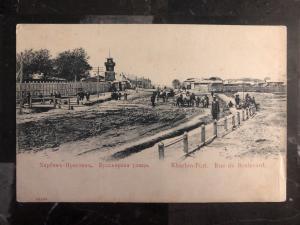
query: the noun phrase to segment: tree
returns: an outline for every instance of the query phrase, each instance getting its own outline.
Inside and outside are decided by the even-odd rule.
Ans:
[[[42,73],[46,76],[51,75],[53,71],[53,64],[49,50],[45,49],[41,49],[36,51],[29,49],[17,54],[16,57],[16,70],[20,75],[21,63],[22,60],[22,75],[23,80],[26,80],[31,79],[31,76],[36,73]]]
[[[176,89],[180,88],[181,83],[180,82],[178,79],[174,79],[172,82],[172,85],[174,89]]]
[[[54,65],[55,75],[58,77],[64,78],[70,81],[73,80],[80,80],[81,78],[85,78],[89,75],[89,71],[93,68],[89,65],[88,60],[89,58],[86,52],[83,48],[78,48],[71,51],[70,50],[60,53],[54,61]]]

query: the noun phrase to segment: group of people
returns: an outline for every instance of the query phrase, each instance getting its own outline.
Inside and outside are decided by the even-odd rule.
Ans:
[[[84,97],[86,97],[86,101],[89,101],[90,99],[90,92],[88,91],[84,91],[80,90],[80,92],[79,90],[76,96],[77,98],[77,105],[84,100]]]
[[[245,97],[244,101],[241,101],[240,96],[239,98],[239,94],[236,94],[234,100],[235,98],[235,102],[236,108],[246,108],[250,106],[250,105],[254,105],[256,107],[257,105],[255,101],[255,97],[254,96],[252,97],[247,93]],[[228,105],[229,107],[233,107],[233,103],[230,101]]]
[[[188,91],[185,93],[181,93],[177,96],[176,101],[176,106],[181,107],[185,106],[185,105],[189,107],[192,106],[200,107],[201,106],[204,108],[208,108],[209,106],[209,97],[206,95],[205,95],[201,97],[199,96],[195,97],[197,96],[193,93],[189,93]]]
[[[56,92],[55,90],[55,92],[50,94],[51,99],[50,100],[50,104],[54,103],[53,102],[53,98],[52,100],[53,96],[55,99],[55,104],[57,104],[61,102],[61,99],[62,97],[60,92]]]
[[[163,90],[162,88],[162,90],[158,88],[157,90],[152,93],[150,100],[153,107],[155,106],[155,102],[157,101],[158,102],[160,98],[161,98],[163,102],[167,102],[168,100],[168,98],[176,96],[175,95],[175,93],[173,89],[169,89],[169,91],[165,86]]]
[[[252,98],[248,93],[247,93],[245,97],[245,104],[244,102],[245,107],[249,107],[250,105],[254,105],[256,107],[257,106],[254,95]]]
[[[122,96],[122,93],[119,91],[113,91],[112,90],[111,95],[112,100],[121,100]],[[128,94],[125,90],[124,95],[124,100],[128,100],[127,99]]]
[[[191,93],[187,91],[187,92],[179,94],[176,99],[176,106],[181,107],[186,105],[188,106],[192,106],[196,105],[196,107],[200,107],[201,103],[203,108],[208,108],[210,104],[209,102],[209,98],[207,94],[201,97],[199,96],[196,97],[194,93]],[[217,120],[219,116],[220,111],[220,107],[219,102],[216,96],[213,92],[212,94],[213,100],[211,103],[211,110],[212,118],[215,120]],[[157,92],[153,92],[150,99],[151,101],[152,106],[155,107],[155,103],[157,96]]]
[[[167,102],[168,100],[168,98],[176,96],[175,95],[175,93],[173,89],[167,89],[165,86],[163,90],[157,89],[157,91],[152,94],[155,95],[157,99],[157,103],[158,102],[160,98],[161,98],[163,102]]]
[[[195,107],[193,106],[199,107],[208,108],[210,104],[208,95],[206,94],[202,96],[197,96],[193,93],[186,91],[180,93],[175,96],[175,94],[174,90],[170,90],[168,93],[165,88],[164,90],[158,90],[153,92],[150,98],[151,104],[154,108],[156,106],[156,102],[157,100],[157,103],[159,98],[163,98],[163,102],[167,102],[168,97],[175,97],[175,102],[174,104],[179,107],[185,107],[183,106],[191,107]]]

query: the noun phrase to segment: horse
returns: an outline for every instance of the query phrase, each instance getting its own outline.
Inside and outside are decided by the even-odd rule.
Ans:
[[[188,108],[191,104],[191,95],[190,97],[189,93],[188,93],[183,96],[183,100],[184,104],[187,104]]]
[[[169,89],[171,90],[167,91],[167,98],[172,97],[176,96],[175,95],[175,93],[173,89]]]
[[[185,105],[184,104],[183,95],[181,94],[178,96],[177,94],[176,99],[176,106],[180,107],[181,105],[181,107]]]
[[[199,96],[196,98],[196,107],[199,107],[200,105],[201,100]]]
[[[160,98],[164,99],[163,100],[164,103],[166,100],[166,96],[167,96],[165,91],[159,91],[161,92],[157,92],[157,102],[159,99]]]
[[[194,106],[196,99],[196,97],[194,93],[193,92],[190,96],[190,105],[193,106]]]

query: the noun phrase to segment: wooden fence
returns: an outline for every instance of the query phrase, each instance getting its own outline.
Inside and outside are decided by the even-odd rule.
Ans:
[[[23,83],[16,83],[16,98],[20,100],[21,96],[25,97],[29,92],[31,96],[36,97],[40,95],[46,96],[50,96],[52,94],[50,93],[58,92],[63,96],[75,96],[78,91],[78,90],[82,89],[84,91],[88,91],[92,94],[107,92],[110,90],[110,84],[106,82],[98,82],[100,83],[94,82],[31,82]]]
[[[162,160],[165,158],[165,154],[166,148],[183,141],[183,158],[194,152],[198,150],[202,147],[212,142],[215,138],[219,137],[223,137],[231,132],[241,125],[245,121],[254,116],[256,109],[255,105],[250,107],[237,112],[236,114],[232,114],[221,119],[217,121],[217,120],[210,124],[205,125],[201,125],[200,130],[199,140],[199,144],[195,147],[189,149],[188,132],[186,132],[180,137],[167,144],[160,142],[158,145],[158,151],[159,159]],[[209,127],[211,129],[206,129]]]

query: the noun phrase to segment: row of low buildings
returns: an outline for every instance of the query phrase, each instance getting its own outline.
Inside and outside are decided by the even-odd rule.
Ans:
[[[115,73],[114,78],[114,79],[110,81],[106,81],[104,76],[98,75],[100,76],[93,76],[86,78],[82,79],[82,82],[109,82],[114,85],[115,85],[117,89],[122,89],[120,90],[135,88],[140,88],[149,89],[153,88],[153,86],[151,80],[147,78],[130,75],[127,75],[123,73]]]
[[[104,64],[106,68],[106,71],[104,72],[104,76],[101,76],[98,72],[98,75],[91,76],[81,80],[84,82],[107,82],[111,84],[115,89],[119,90],[123,90],[131,88],[152,88],[151,80],[147,78],[135,76],[136,75],[130,75],[123,73],[119,73],[115,72],[114,68],[116,64],[113,59],[110,56]]]
[[[182,82],[182,86],[188,89],[194,90],[202,92],[212,92],[210,91],[219,92],[236,92],[241,91],[239,92],[245,91],[278,92],[286,91],[286,86],[284,82],[278,81],[268,81],[256,79],[247,78],[243,79],[230,79],[224,80],[219,77],[211,77],[209,78],[202,78],[204,79],[196,78],[189,78]]]
[[[198,78],[190,78],[186,79],[183,83],[183,86],[187,89],[191,89],[203,92],[218,91],[222,91],[223,85],[223,81],[221,78],[217,77],[211,77],[206,79],[207,78],[202,79]]]

